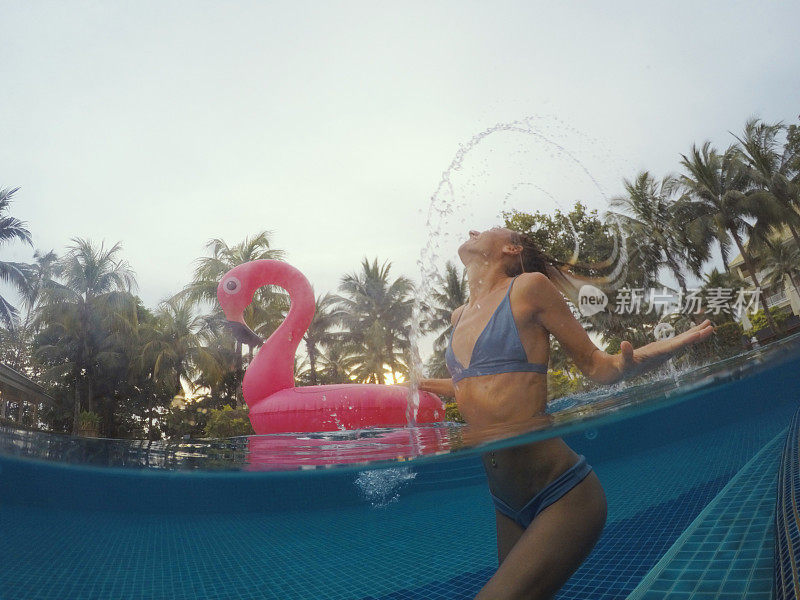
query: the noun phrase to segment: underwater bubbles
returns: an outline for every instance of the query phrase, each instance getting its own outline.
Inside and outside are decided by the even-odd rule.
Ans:
[[[360,472],[354,483],[361,493],[363,498],[369,502],[373,507],[382,507],[400,499],[399,490],[410,482],[416,477],[416,473],[407,467],[379,469]]]

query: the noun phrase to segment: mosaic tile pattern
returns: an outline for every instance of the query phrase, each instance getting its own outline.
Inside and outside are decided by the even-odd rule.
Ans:
[[[627,597],[691,523],[725,486],[759,451],[785,437],[786,420],[764,418],[749,421],[750,432],[740,423],[718,428],[695,437],[676,440],[673,444],[657,447],[628,458],[599,464],[594,467],[605,487],[609,505],[609,520],[601,538],[587,559],[555,597],[559,600],[619,600]],[[774,501],[774,482],[759,489]],[[774,446],[763,451],[777,461],[780,449]],[[774,477],[777,466],[770,472]]]
[[[798,496],[800,492],[800,409],[793,417],[783,450],[778,477],[778,489],[775,510],[774,578],[775,600],[796,600],[800,595],[800,573],[798,567],[800,560],[800,520]]]
[[[771,600],[772,588],[774,530],[772,526],[774,517],[775,491],[781,446],[786,438],[787,429],[772,440],[741,470],[730,481],[691,524],[631,594],[628,600],[660,600],[664,598],[703,598]]]

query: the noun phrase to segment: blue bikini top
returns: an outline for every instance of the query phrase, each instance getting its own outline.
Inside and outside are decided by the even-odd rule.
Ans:
[[[452,348],[452,339],[458,320],[453,327],[445,354],[446,364],[454,382],[470,377],[511,372],[528,372],[547,373],[547,364],[528,362],[510,306],[510,292],[516,277],[512,281],[505,296],[476,341],[468,367],[464,368],[454,355]]]

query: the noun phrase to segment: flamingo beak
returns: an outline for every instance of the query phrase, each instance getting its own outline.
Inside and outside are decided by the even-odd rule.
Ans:
[[[239,320],[227,320],[227,324],[234,338],[243,344],[253,347],[258,347],[264,344],[265,341],[244,323],[243,319]]]

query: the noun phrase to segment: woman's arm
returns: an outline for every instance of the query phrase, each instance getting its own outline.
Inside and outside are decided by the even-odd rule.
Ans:
[[[576,365],[589,379],[602,384],[612,384],[640,373],[664,362],[685,346],[701,341],[710,335],[714,329],[708,320],[673,338],[657,341],[634,350],[630,341],[622,341],[619,354],[607,354],[593,343],[585,330],[569,309],[563,296],[547,276],[541,273],[526,273],[519,277],[517,285],[522,287],[523,297],[528,299],[534,318],[549,332],[555,336]]]
[[[421,379],[419,383],[419,390],[429,392],[436,393],[434,394],[450,397],[455,397],[455,391],[452,379]]]

